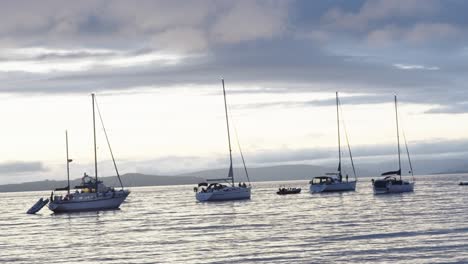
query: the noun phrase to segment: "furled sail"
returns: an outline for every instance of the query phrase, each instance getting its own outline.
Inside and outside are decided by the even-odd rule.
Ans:
[[[233,176],[233,167],[231,163],[229,170],[228,178],[232,178]]]
[[[401,168],[400,170],[394,171],[389,171],[381,174],[381,176],[396,175],[400,175],[401,177]]]

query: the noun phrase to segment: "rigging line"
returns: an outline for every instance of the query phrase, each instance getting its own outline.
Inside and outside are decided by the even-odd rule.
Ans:
[[[242,151],[238,134],[237,129],[235,124],[234,119],[231,113],[230,106],[229,109],[229,115],[231,118],[231,123],[234,129],[234,134],[235,132],[236,139],[240,154],[243,164],[245,173],[250,186],[251,184],[248,172],[245,161],[244,156]]]
[[[349,140],[348,134],[346,126],[344,119],[343,111],[342,109],[341,102],[342,101],[338,100],[338,104],[340,109],[341,117],[342,115],[341,121],[343,125],[343,129],[345,133],[345,136],[349,153],[352,167],[354,176],[356,181],[357,181],[357,176],[352,155],[352,153]]]
[[[403,128],[404,126],[404,120],[401,116],[400,118],[400,123],[402,123],[402,131],[405,144],[405,146],[407,154],[409,165],[413,181],[415,181],[413,170],[412,164],[410,156],[408,144],[407,143],[406,134]]]
[[[408,160],[410,168],[413,181],[415,181],[412,165],[411,159],[410,157],[409,150],[407,142],[406,137],[404,130],[403,131],[403,136],[405,143],[406,150],[407,152]]]
[[[93,125],[93,129],[94,147],[94,160],[95,174],[95,178],[96,184],[95,182],[96,197],[98,194],[98,183],[99,185],[98,176],[98,171],[97,154],[96,131],[95,112],[95,95],[96,94],[92,93],[92,101]]]
[[[97,100],[95,97],[96,105],[96,107],[101,123],[106,139],[111,156],[113,162],[114,168],[116,172],[118,179],[122,189],[124,188],[115,160],[110,143],[104,124],[102,117]]]

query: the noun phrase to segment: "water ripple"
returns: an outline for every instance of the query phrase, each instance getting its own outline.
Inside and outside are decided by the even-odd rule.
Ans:
[[[468,175],[418,176],[415,192],[406,194],[373,196],[369,179],[363,179],[358,183],[357,192],[321,194],[308,194],[307,180],[286,183],[303,188],[303,193],[297,195],[279,196],[275,194],[279,182],[254,183],[251,200],[215,203],[197,203],[194,198],[193,186],[173,186],[134,188],[126,203],[122,205],[121,210],[55,215],[45,209],[36,215],[28,215],[24,213],[40,196],[47,197],[49,192],[0,193],[0,225],[2,232],[0,239],[0,263],[204,263],[468,263],[468,187],[455,185],[461,180],[468,180]]]

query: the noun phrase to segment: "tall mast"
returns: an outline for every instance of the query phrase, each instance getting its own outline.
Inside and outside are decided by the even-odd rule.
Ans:
[[[122,190],[124,189],[123,184],[119,173],[113,153],[110,143],[104,123],[100,110],[99,105],[95,97],[95,102],[97,111],[99,116],[104,134],[105,135],[108,146],[116,173],[117,176]]]
[[[69,163],[71,162],[69,158],[68,143],[68,133],[69,132],[65,131],[66,137],[66,154],[67,174],[67,182],[68,184],[67,189],[67,193],[70,194],[70,178],[69,167]]]
[[[230,139],[230,133],[228,116],[227,107],[226,95],[225,88],[224,79],[222,79],[223,92],[224,98],[225,110],[227,129],[228,141],[229,151],[230,161],[230,165],[228,177],[230,177],[232,181],[232,185],[234,185],[233,163],[232,160],[232,151]]]
[[[398,158],[399,168],[398,173],[399,171],[400,181],[401,179],[401,156],[400,149],[399,132],[399,127],[398,116],[397,101],[397,97],[396,95],[394,96],[395,106],[396,121],[397,135],[398,153]]]
[[[93,127],[94,145],[94,156],[95,170],[95,174],[96,188],[95,186],[96,192],[96,196],[98,192],[98,177],[97,158],[96,132],[95,117],[95,101],[94,97],[95,97],[94,93],[92,93],[92,104],[93,122]]]
[[[338,138],[338,148],[339,160],[338,171],[340,180],[342,179],[342,175],[341,160],[341,148],[340,131],[340,127],[339,110],[339,105],[338,92],[336,92],[336,100],[337,118]]]

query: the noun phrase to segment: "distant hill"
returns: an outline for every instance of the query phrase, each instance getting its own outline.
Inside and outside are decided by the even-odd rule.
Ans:
[[[261,167],[248,169],[249,176],[251,181],[270,181],[293,180],[303,180],[310,179],[314,176],[322,175],[327,172],[332,171],[328,168],[310,165],[281,165],[279,166]],[[189,176],[206,179],[226,178],[228,174],[228,167],[223,169],[218,169],[201,171],[190,173],[180,175],[182,176]],[[246,181],[244,168],[234,168],[235,180]]]
[[[194,184],[201,182],[203,179],[192,176],[163,176],[149,175],[134,173],[129,173],[121,176],[123,182],[126,187],[148,186],[167,185]],[[0,192],[34,191],[51,190],[60,187],[68,186],[66,181],[45,180],[43,181],[29,182],[14,184],[0,185]],[[108,185],[111,186],[118,186],[118,180],[116,176],[112,176],[100,178]],[[73,187],[80,184],[81,179],[75,179],[71,181],[71,186]]]
[[[144,186],[170,185],[196,184],[204,180],[198,177],[192,176],[181,176],[177,175],[171,176],[166,176],[148,175],[136,173],[129,173],[121,176],[123,182],[125,186],[131,187]],[[119,182],[116,176],[108,177],[108,179],[104,178],[104,182]]]
[[[203,181],[207,179],[227,178],[228,168],[207,170],[171,176],[165,176],[149,175],[134,173],[125,174],[121,176],[124,186],[128,187],[149,186],[195,184]],[[335,170],[325,167],[310,165],[281,165],[276,166],[253,168],[248,169],[249,175],[251,181],[273,181],[296,180],[308,180],[315,176],[318,176]],[[67,185],[66,181],[46,180],[42,181],[30,182],[15,184],[0,185],[0,192],[37,191],[48,190],[52,190],[59,187],[64,187]],[[119,186],[117,176],[100,177],[108,186]],[[246,181],[245,172],[243,168],[235,168],[234,170],[236,181]],[[72,188],[80,183],[80,179],[74,179],[71,183]]]

